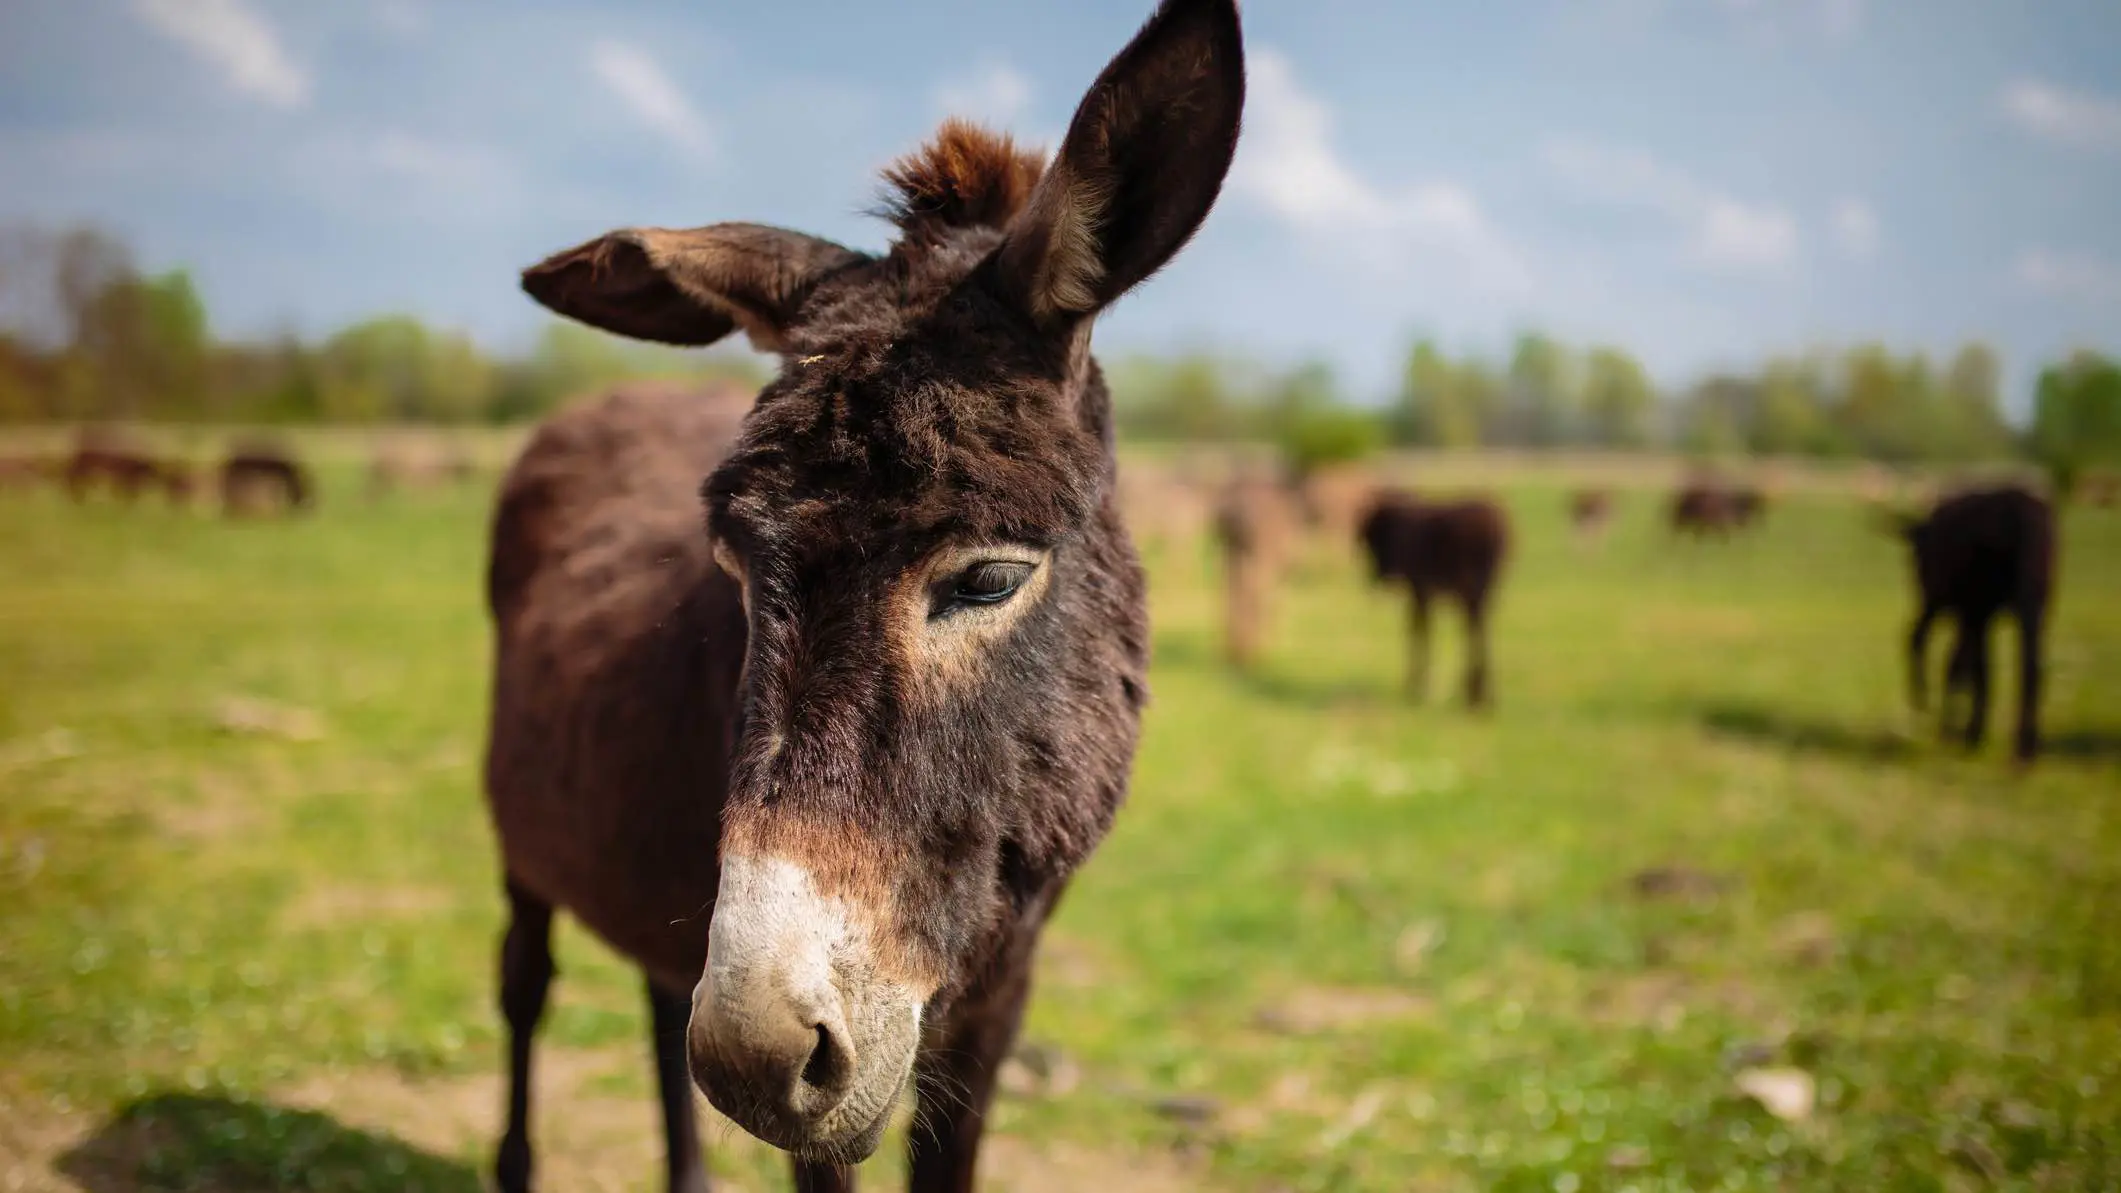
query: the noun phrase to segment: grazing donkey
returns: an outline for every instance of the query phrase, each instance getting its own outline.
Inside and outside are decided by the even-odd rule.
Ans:
[[[1957,625],[1946,673],[1946,696],[1942,710],[1944,732],[1958,732],[1969,748],[1979,747],[1985,732],[1990,690],[1989,631],[1996,614],[2008,612],[2018,622],[2020,674],[2019,709],[2014,751],[2019,762],[2030,762],[2037,753],[2042,641],[2055,564],[2053,511],[2046,500],[2019,487],[1970,490],[1940,500],[1925,518],[1901,518],[1898,527],[1911,546],[1921,606],[1908,636],[1909,698],[1918,711],[1927,705],[1927,643],[1932,624],[1942,614],[1950,614]],[[1952,725],[1952,697],[1963,688],[1970,698],[1964,723]]]
[[[1767,500],[1765,492],[1757,486],[1732,484],[1712,477],[1688,480],[1675,492],[1670,511],[1673,532],[1703,538],[1712,535],[1720,539],[1727,538],[1731,532],[1747,527],[1764,515]]]
[[[1572,524],[1580,539],[1589,540],[1599,537],[1610,523],[1615,509],[1614,493],[1609,488],[1593,487],[1577,489],[1570,496],[1569,511]]]
[[[124,502],[131,505],[144,490],[160,489],[172,505],[183,505],[191,496],[192,480],[189,467],[180,461],[158,459],[143,447],[113,435],[84,433],[78,445],[59,471],[66,489],[73,501],[83,502],[99,483]]]
[[[1359,534],[1379,582],[1402,581],[1409,586],[1412,606],[1411,649],[1408,691],[1416,701],[1426,696],[1431,598],[1439,592],[1457,599],[1464,610],[1468,635],[1468,660],[1464,694],[1469,707],[1483,708],[1491,701],[1487,617],[1488,604],[1508,551],[1509,531],[1505,511],[1487,498],[1433,503],[1401,490],[1381,493],[1361,522]]]
[[[285,449],[275,444],[261,442],[236,445],[220,465],[219,492],[224,515],[233,518],[257,508],[275,506],[289,513],[308,509],[313,499],[313,487],[307,469]]]
[[[1255,476],[1239,475],[1226,486],[1214,506],[1212,528],[1223,566],[1225,589],[1225,657],[1234,667],[1247,668],[1256,660],[1271,623],[1274,598],[1296,544],[1298,515],[1283,484]]]
[[[509,1115],[496,1166],[501,1190],[528,1188],[530,1051],[553,971],[547,935],[555,908],[571,912],[645,971],[672,1189],[706,1188],[686,1071],[714,1105],[753,1135],[793,1153],[799,1189],[851,1189],[853,1165],[872,1153],[909,1082],[920,1104],[909,1146],[913,1189],[968,1191],[994,1079],[1024,1010],[1036,939],[1070,875],[1104,835],[1124,795],[1146,692],[1145,580],[1117,509],[1110,395],[1088,347],[1094,317],[1172,258],[1209,214],[1236,146],[1245,79],[1234,0],[1166,0],[1083,98],[1052,164],[957,121],[886,173],[898,241],[881,257],[754,223],[616,231],[526,270],[524,288],[552,310],[625,336],[706,345],[739,328],[783,365],[739,423],[670,395],[640,394],[563,414],[538,431],[505,480],[494,524],[488,593],[498,635],[486,785],[503,857],[510,918],[501,953],[501,1005],[511,1033]]]

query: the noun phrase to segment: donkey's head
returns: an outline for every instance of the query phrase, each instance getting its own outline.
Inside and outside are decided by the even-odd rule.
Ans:
[[[1168,0],[1087,92],[1050,167],[1001,138],[957,123],[886,173],[899,240],[881,257],[758,224],[617,231],[528,270],[525,288],[556,311],[621,334],[679,344],[707,344],[738,328],[784,361],[704,491],[715,558],[742,589],[749,630],[706,971],[696,989],[689,1038],[693,1072],[713,1104],[758,1136],[806,1156],[851,1162],[872,1152],[937,1013],[1033,933],[1063,880],[1105,831],[1124,791],[1143,691],[1146,638],[1140,570],[1113,511],[1109,400],[1087,346],[1095,315],[1170,259],[1206,218],[1234,153],[1244,86],[1235,0]]]

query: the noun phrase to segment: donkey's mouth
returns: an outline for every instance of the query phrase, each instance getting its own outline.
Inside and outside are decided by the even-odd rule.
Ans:
[[[695,1082],[713,1106],[749,1134],[806,1162],[849,1165],[861,1163],[876,1151],[911,1078],[912,1053],[890,1071],[874,1074],[839,1093],[836,1100],[825,1106],[800,1079],[792,1091],[775,1091],[772,1084],[762,1088],[743,1062],[730,1063],[697,1025],[693,1028],[692,1065]]]
[[[710,926],[707,966],[694,993],[687,1049],[694,1080],[717,1109],[761,1140],[808,1159],[855,1163],[874,1152],[911,1075],[920,1043],[924,991],[879,971],[876,933],[859,907],[820,892],[804,867],[785,858],[740,854],[723,858],[716,907]]]
[[[844,1138],[830,1141],[814,1141],[791,1146],[779,1144],[797,1160],[806,1163],[851,1166],[862,1163],[878,1150],[899,1101],[899,1094],[885,1100],[882,1108],[868,1126]]]

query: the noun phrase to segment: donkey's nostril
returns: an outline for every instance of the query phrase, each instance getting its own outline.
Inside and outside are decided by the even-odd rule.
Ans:
[[[835,1102],[847,1092],[852,1080],[854,1067],[852,1052],[829,1025],[821,1023],[814,1026],[815,1042],[801,1072],[801,1082],[813,1100],[820,1099]]]

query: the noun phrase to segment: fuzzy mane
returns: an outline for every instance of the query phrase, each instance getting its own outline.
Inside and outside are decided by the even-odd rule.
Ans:
[[[898,226],[908,241],[927,242],[935,240],[951,229],[984,227],[1002,229],[1026,204],[1046,165],[1042,150],[1019,149],[1012,138],[957,118],[946,120],[929,143],[892,163],[882,172],[887,191],[879,213]]]

